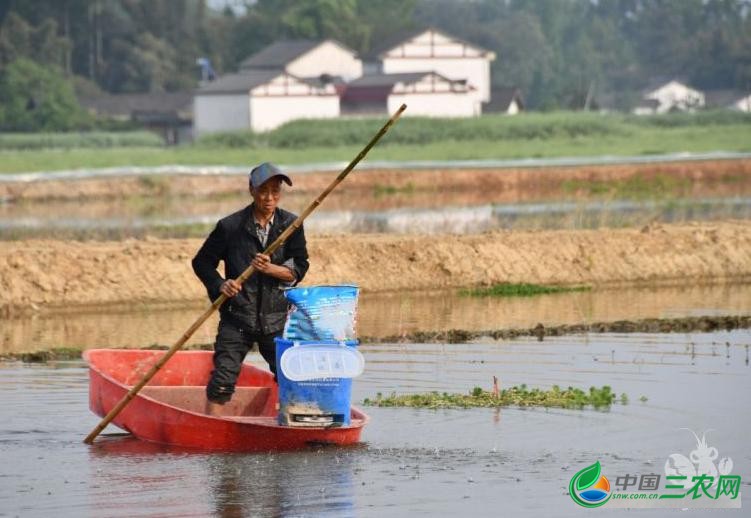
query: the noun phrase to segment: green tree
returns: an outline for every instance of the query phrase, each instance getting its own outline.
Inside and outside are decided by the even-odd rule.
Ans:
[[[59,69],[43,66],[26,59],[18,59],[5,67],[0,73],[0,129],[10,131],[45,131],[68,130],[79,127],[87,122],[87,116],[77,102],[70,84]]]
[[[24,18],[11,11],[4,20],[0,29],[0,65],[4,65],[22,58],[49,65],[58,66],[63,66],[65,62],[65,57],[71,45],[68,39],[57,35],[57,23],[51,18],[46,18],[37,26],[30,25]]]
[[[545,85],[553,74],[552,63],[554,51],[549,45],[537,17],[528,12],[517,12],[494,23],[492,29],[494,34],[499,35],[497,43],[491,47],[496,49],[496,60],[492,65],[492,80],[494,86],[515,86],[521,88],[529,105],[538,105],[545,96]]]
[[[279,26],[284,36],[291,38],[320,39],[330,37],[341,41],[351,47],[358,50],[364,48],[369,39],[370,27],[362,21],[358,15],[358,0],[297,0],[293,1],[267,0],[259,0],[259,9],[268,16],[279,12]],[[285,6],[283,10],[279,9],[280,4]]]

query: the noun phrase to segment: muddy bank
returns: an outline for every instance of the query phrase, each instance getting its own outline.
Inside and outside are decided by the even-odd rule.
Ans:
[[[484,169],[437,169],[403,170],[382,169],[358,170],[350,176],[337,192],[372,192],[376,190],[421,192],[476,192],[481,185],[484,192],[493,193],[495,202],[514,201],[529,198],[529,192],[534,192],[536,197],[544,197],[560,192],[563,187],[587,190],[587,182],[623,181],[638,177],[648,180],[657,177],[670,177],[672,182],[687,183],[679,186],[688,197],[696,189],[704,196],[720,196],[730,188],[737,194],[751,190],[751,159],[734,159],[638,164],[602,165],[555,167]],[[121,178],[113,177],[73,180],[48,180],[0,182],[0,200],[18,201],[37,200],[114,199],[136,197],[214,197],[244,192],[248,180],[242,175],[188,176],[161,174],[159,175]],[[303,195],[312,195],[320,192],[337,176],[338,172],[318,172],[294,175],[295,181],[294,192]]]
[[[619,287],[532,297],[490,298],[460,296],[459,290],[409,291],[382,293],[365,293],[360,297],[357,326],[359,335],[369,337],[375,341],[384,337],[401,337],[420,331],[447,332],[452,329],[479,331],[490,329],[527,329],[541,323],[547,327],[597,322],[632,321],[650,318],[677,318],[707,315],[751,315],[751,283],[725,283],[682,286],[645,286]],[[79,350],[93,348],[140,348],[172,344],[207,306],[206,301],[177,307],[165,308],[160,304],[138,305],[130,310],[113,307],[84,310],[75,306],[69,312],[39,311],[3,319],[0,328],[0,355],[66,348]],[[214,343],[219,316],[215,314],[188,341],[187,346]]]
[[[379,337],[362,337],[362,343],[463,343],[480,338],[488,337],[497,340],[515,339],[519,337],[532,336],[543,342],[546,337],[591,333],[673,333],[725,331],[751,328],[751,315],[738,315],[734,316],[708,316],[660,319],[656,318],[595,323],[552,326],[546,327],[542,324],[529,328],[505,329],[473,331],[460,329],[432,332],[414,332],[399,336]]]
[[[481,286],[501,282],[600,286],[613,284],[726,282],[751,278],[751,228],[747,223],[731,221],[708,224],[654,225],[638,229],[562,231],[505,231],[463,236],[422,236],[362,235],[309,238],[311,269],[305,280],[306,284],[356,283],[367,292],[380,292]],[[140,303],[181,303],[199,301],[205,297],[204,289],[193,273],[189,262],[203,241],[196,239],[146,240],[109,242],[22,241],[5,243],[0,251],[0,307],[6,314],[17,310],[36,311],[44,308],[65,310],[116,305],[135,308]]]

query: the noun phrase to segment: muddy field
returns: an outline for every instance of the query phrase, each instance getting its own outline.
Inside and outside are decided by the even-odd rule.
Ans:
[[[395,236],[387,235],[315,236],[308,239],[312,268],[305,280],[307,284],[356,283],[366,292],[454,288],[508,282],[597,286],[640,283],[683,283],[736,282],[751,277],[751,227],[744,221],[706,224],[653,225],[638,229],[575,231],[517,231],[458,236]],[[163,302],[175,303],[197,301],[205,297],[204,289],[192,272],[190,261],[202,240],[149,240],[112,242],[21,241],[5,243],[0,251],[0,306],[6,312],[47,308],[59,308]]]
[[[576,182],[621,182],[637,177],[646,181],[659,177],[670,177],[686,195],[699,192],[704,196],[718,196],[751,192],[751,159],[735,159],[639,164],[603,165],[560,167],[484,169],[428,169],[414,170],[372,169],[355,171],[336,192],[341,193],[371,193],[374,189],[405,190],[439,193],[447,202],[456,195],[467,193],[478,203],[491,198],[498,203],[549,197],[561,191],[562,187],[576,187]],[[0,200],[13,201],[83,199],[113,199],[133,197],[173,196],[182,197],[214,197],[233,194],[246,189],[247,181],[244,175],[217,175],[193,176],[162,174],[143,176],[93,178],[77,180],[0,181]],[[294,192],[304,196],[318,195],[336,176],[337,172],[316,172],[293,175],[295,181]]]
[[[608,411],[510,408],[433,410],[366,407],[372,419],[358,447],[253,455],[210,455],[144,443],[110,426],[91,448],[80,442],[99,420],[87,410],[87,371],[82,361],[57,361],[53,349],[105,347],[140,347],[171,344],[206,305],[205,292],[189,264],[202,239],[66,240],[52,220],[104,220],[115,226],[150,213],[161,219],[165,201],[174,205],[168,217],[205,218],[237,204],[243,176],[122,178],[61,182],[0,183],[0,220],[24,222],[44,214],[42,224],[53,238],[0,241],[0,429],[0,516],[315,516],[405,516],[447,514],[542,516],[577,516],[582,513],[568,495],[568,484],[575,472],[598,460],[613,484],[626,473],[663,473],[669,454],[689,455],[698,443],[687,429],[706,435],[721,457],[731,457],[742,480],[740,503],[749,506],[748,402],[751,299],[751,226],[746,215],[704,217],[691,206],[671,225],[664,209],[648,208],[621,228],[540,225],[540,230],[483,230],[472,213],[453,234],[434,229],[438,210],[447,224],[462,211],[535,201],[544,213],[561,200],[633,197],[696,200],[745,200],[751,193],[751,160],[595,167],[448,171],[368,171],[353,175],[327,204],[339,214],[329,222],[338,227],[350,210],[384,211],[403,228],[414,227],[414,209],[427,209],[417,233],[328,234],[309,231],[310,284],[353,282],[363,287],[358,326],[367,369],[354,383],[353,400],[357,405],[379,393],[467,392],[478,386],[489,390],[495,375],[503,388],[521,384],[539,388],[611,386],[620,398]],[[461,297],[458,289],[503,282],[593,286],[593,290],[511,299]],[[332,172],[300,175],[286,205],[298,210],[333,177]],[[190,347],[209,347],[216,331],[216,316],[192,337]],[[52,359],[47,363],[20,363],[27,357]],[[265,368],[255,351],[246,361]],[[663,509],[638,513],[663,517]]]

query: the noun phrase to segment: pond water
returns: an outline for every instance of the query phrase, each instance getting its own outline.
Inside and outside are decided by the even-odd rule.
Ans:
[[[662,474],[667,457],[674,452],[687,456],[697,445],[692,430],[734,463],[733,473],[742,476],[741,505],[751,506],[751,454],[747,443],[751,432],[751,368],[747,359],[751,332],[744,331],[658,335],[584,335],[551,338],[542,343],[526,339],[502,342],[479,341],[467,344],[362,344],[367,370],[355,381],[353,399],[358,402],[379,392],[468,391],[477,385],[489,389],[494,375],[500,377],[502,388],[524,383],[532,387],[610,385],[618,394],[627,393],[630,403],[613,405],[610,411],[512,408],[457,410],[428,410],[393,408],[364,408],[372,416],[359,447],[270,454],[203,454],[152,445],[119,434],[112,426],[90,447],[81,441],[99,420],[87,410],[87,372],[82,361],[42,365],[2,364],[0,373],[0,515],[7,516],[330,516],[442,516],[447,515],[580,516],[582,512],[566,493],[573,473],[599,460],[611,483],[625,474]],[[648,516],[664,516],[665,510],[639,511]],[[260,357],[253,352],[248,361],[261,366]]]
[[[751,313],[751,283],[730,283],[721,285],[617,288],[526,297],[482,298],[461,296],[457,291],[409,292],[379,294],[365,293],[361,296],[358,314],[358,331],[360,336],[381,337],[399,336],[416,331],[440,331],[459,329],[474,331],[513,328],[530,328],[542,322],[545,326],[650,318],[668,318],[747,314]],[[91,348],[96,347],[144,347],[156,344],[171,345],[205,309],[204,305],[167,308],[132,304],[125,307],[100,308],[61,313],[42,313],[0,320],[0,353],[29,352],[57,347]],[[215,314],[190,340],[189,344],[213,344],[217,323]]]

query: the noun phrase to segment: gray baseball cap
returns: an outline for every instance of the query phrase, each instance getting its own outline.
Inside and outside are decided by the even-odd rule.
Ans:
[[[267,162],[264,162],[252,169],[249,175],[249,183],[255,190],[272,177],[276,176],[280,176],[284,182],[291,186],[293,185],[291,179],[278,168],[272,164]]]

